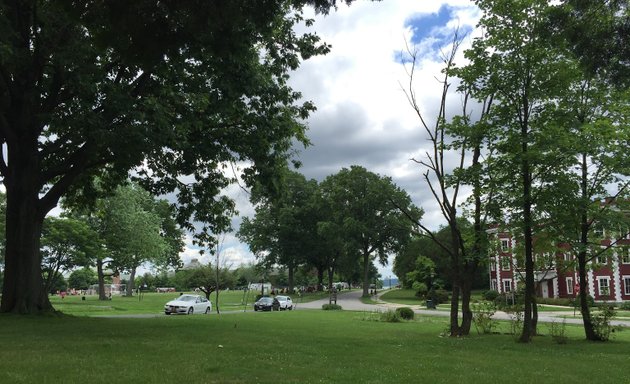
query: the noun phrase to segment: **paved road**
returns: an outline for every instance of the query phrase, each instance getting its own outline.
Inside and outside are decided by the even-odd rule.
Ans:
[[[360,301],[362,291],[358,291],[342,292],[338,294],[337,304],[342,306],[344,310],[369,311],[384,311],[395,308],[408,306],[412,308],[416,314],[448,317],[451,312],[443,310],[432,310],[423,308],[419,305],[413,306],[389,303],[377,300],[377,304],[365,304]],[[561,312],[539,312],[539,322],[543,322],[547,323],[564,321],[568,324],[582,324],[582,320],[577,318],[564,318],[561,316],[566,316],[573,313],[565,311]],[[328,304],[328,298],[307,303],[298,303],[297,309],[321,309],[323,304]],[[498,311],[494,314],[493,318],[499,320],[511,320],[510,315],[504,312]],[[630,327],[630,321],[626,320],[613,320],[610,324],[619,325],[626,327]],[[382,291],[378,296],[387,291]]]

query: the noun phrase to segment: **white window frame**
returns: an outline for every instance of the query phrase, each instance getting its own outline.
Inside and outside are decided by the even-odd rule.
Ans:
[[[508,256],[501,256],[500,260],[501,266],[501,270],[504,271],[510,271],[511,269],[511,264],[510,257]],[[505,263],[504,260],[507,260]]]
[[[491,257],[490,260],[490,270],[492,271],[496,271],[496,259],[495,257]]]
[[[509,252],[509,239],[501,239],[501,251],[505,253]]]
[[[574,284],[573,277],[567,277],[566,280],[567,294],[573,294],[574,292]]]
[[[570,252],[567,252],[563,253],[563,260],[566,262],[571,262],[572,260],[572,254]]]
[[[510,279],[503,279],[502,282],[503,293],[508,293],[513,291],[513,287],[512,280]]]
[[[626,295],[630,295],[630,275],[623,275],[622,278],[624,285],[624,294]]]
[[[630,247],[624,247],[620,250],[621,256],[621,263],[624,264],[630,264]]]
[[[607,276],[600,276],[602,277],[597,277],[598,285],[598,292],[599,296],[610,296],[611,294],[610,278]],[[606,281],[605,287],[603,287],[603,286],[602,282]],[[605,292],[603,292],[602,288],[606,289],[605,290]]]
[[[497,280],[495,279],[491,279],[491,289],[495,291],[498,291]]]

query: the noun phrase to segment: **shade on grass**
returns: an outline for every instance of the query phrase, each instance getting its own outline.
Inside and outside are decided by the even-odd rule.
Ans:
[[[387,382],[430,383],[478,383],[499,382],[522,383],[540,382],[571,383],[599,380],[604,377],[610,382],[627,382],[628,352],[630,348],[630,332],[623,332],[611,343],[589,343],[581,340],[581,328],[568,328],[570,339],[567,345],[554,344],[549,336],[538,337],[529,345],[517,344],[511,335],[473,336],[456,340],[439,335],[446,327],[446,319],[425,317],[413,322],[389,323],[367,321],[361,312],[298,310],[289,312],[247,313],[201,316],[166,316],[139,318],[39,317],[0,316],[0,383],[105,383],[120,382],[143,383],[272,383],[279,382],[302,383],[383,383]]]

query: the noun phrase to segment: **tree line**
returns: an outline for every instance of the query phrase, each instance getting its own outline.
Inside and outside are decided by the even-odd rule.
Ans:
[[[370,283],[375,283],[375,263],[388,264],[388,256],[397,254],[411,239],[414,229],[413,223],[404,216],[399,207],[403,207],[418,219],[423,212],[413,205],[407,193],[395,185],[390,178],[378,175],[359,166],[352,166],[327,177],[320,183],[315,180],[308,180],[300,173],[286,169],[280,179],[276,193],[268,194],[252,190],[252,201],[255,205],[255,217],[244,218],[237,235],[247,243],[262,265],[280,265],[288,270],[288,286],[291,291],[294,286],[294,273],[299,267],[316,270],[318,281],[318,289],[322,289],[325,276],[331,291],[335,275],[352,285],[358,281],[362,282],[363,295],[368,297]]]

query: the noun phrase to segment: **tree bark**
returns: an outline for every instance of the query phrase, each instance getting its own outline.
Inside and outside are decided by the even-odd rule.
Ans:
[[[97,258],[96,263],[97,270],[98,286],[98,290],[99,300],[104,301],[108,299],[108,298],[105,292],[105,279],[103,267],[104,262],[101,258]]]
[[[364,268],[363,289],[362,296],[365,297],[369,297],[369,268],[370,256],[368,252],[364,250],[363,260]]]
[[[131,297],[133,296],[133,292],[135,281],[136,268],[132,268],[130,274],[127,284],[125,297]]]
[[[7,174],[3,175],[7,193],[6,218],[6,244],[4,280],[2,292],[2,302],[0,306],[0,312],[7,313],[32,314],[53,311],[53,308],[44,289],[41,267],[40,246],[40,240],[45,212],[40,208],[39,195],[39,163],[36,139],[30,140],[26,137],[19,141],[21,145],[12,146],[14,150],[8,153],[9,160]]]
[[[462,320],[460,328],[460,333],[463,337],[469,335],[472,324],[473,314],[470,308],[471,297],[472,291],[472,276],[474,273],[474,269],[471,271],[464,271],[470,276],[465,276],[463,283],[461,287],[462,307]]]

